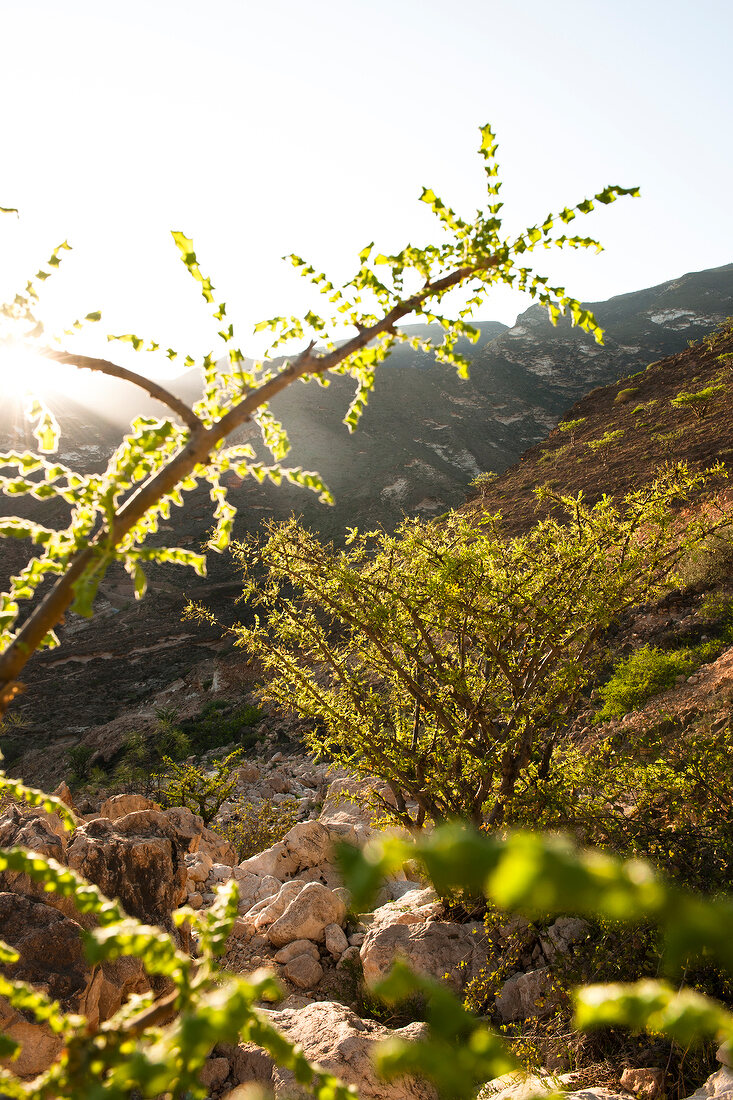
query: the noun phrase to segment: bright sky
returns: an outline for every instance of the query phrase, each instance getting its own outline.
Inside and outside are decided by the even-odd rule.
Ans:
[[[281,254],[294,250],[337,279],[350,275],[357,252],[372,239],[384,251],[433,236],[432,215],[417,199],[422,185],[431,186],[453,207],[470,215],[483,198],[477,127],[490,120],[499,137],[506,222],[516,230],[611,183],[641,186],[642,200],[623,200],[584,219],[582,229],[606,244],[602,255],[537,254],[538,266],[583,300],[596,300],[733,260],[731,41],[733,6],[728,0],[615,0],[611,3],[517,0],[200,0],[4,0],[2,18],[3,152],[0,175],[0,205],[20,207],[22,218],[0,218],[0,291],[16,288],[64,237],[74,245],[58,277],[48,282],[48,313],[68,319],[102,307],[104,331],[136,332],[184,350],[204,351],[216,346],[203,301],[183,268],[167,231],[180,228],[194,238],[199,259],[238,325],[239,345],[252,350],[251,325],[266,316],[303,309],[305,294]],[[482,316],[510,323],[530,301],[504,291],[485,305]]]

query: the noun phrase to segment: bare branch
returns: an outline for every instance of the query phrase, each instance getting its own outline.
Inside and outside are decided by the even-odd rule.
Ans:
[[[204,426],[186,403],[152,380],[127,369],[105,360],[47,348],[40,353],[45,357],[61,363],[97,372],[129,382],[146,391],[150,396],[164,404],[179,416],[182,421],[195,433]]]

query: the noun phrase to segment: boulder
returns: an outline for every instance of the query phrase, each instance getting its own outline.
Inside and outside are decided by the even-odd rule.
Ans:
[[[541,942],[544,953],[548,960],[552,961],[557,954],[566,955],[570,952],[572,946],[586,938],[590,931],[590,926],[587,921],[576,917],[561,917],[549,926],[545,935],[541,937]]]
[[[90,822],[77,830],[67,852],[68,865],[90,881],[98,885],[107,896],[119,899],[128,913],[148,923],[168,924],[170,912],[182,903],[186,895],[186,870],[183,847],[178,833],[165,813],[154,810],[141,810],[112,821],[102,818]]]
[[[340,1003],[321,1001],[309,1004],[299,1009],[268,1013],[270,1020],[290,1043],[300,1044],[306,1057],[326,1071],[357,1088],[361,1100],[437,1100],[437,1093],[432,1085],[416,1077],[402,1076],[387,1082],[377,1076],[372,1059],[376,1044],[394,1036],[413,1041],[423,1037],[426,1024],[414,1023],[394,1031],[371,1020],[362,1020],[351,1010]],[[271,1058],[253,1044],[243,1044],[240,1048],[240,1060],[236,1070],[240,1081],[253,1080],[273,1089],[275,1100],[303,1100],[311,1094],[308,1089],[299,1086],[291,1072],[275,1066]]]
[[[724,1064],[720,1069],[710,1076],[699,1089],[694,1092],[687,1100],[730,1100],[733,1096],[733,1069]]]
[[[300,989],[309,990],[315,988],[321,980],[324,972],[320,962],[309,953],[303,953],[295,956],[284,966],[284,976]]]
[[[304,954],[308,954],[317,961],[320,959],[320,953],[316,944],[309,940],[297,940],[280,949],[274,956],[276,963],[285,964],[300,955]]]
[[[665,1076],[664,1069],[657,1067],[647,1067],[635,1068],[629,1067],[623,1071],[620,1080],[621,1087],[633,1094],[641,1100],[655,1100],[664,1092]]]
[[[99,816],[113,821],[125,816],[129,813],[144,810],[160,808],[152,801],[139,794],[127,793],[113,796],[104,801],[100,807]]]
[[[0,847],[23,847],[65,865],[67,847],[71,834],[54,826],[62,824],[55,815],[37,814],[25,817],[17,806],[10,806],[0,821]],[[10,890],[17,894],[41,900],[49,906],[89,927],[92,922],[89,918],[80,917],[71,898],[44,892],[42,884],[34,882],[25,874],[8,871],[0,874],[0,890]]]
[[[233,845],[204,824],[203,819],[185,807],[174,805],[163,812],[173,826],[189,852],[200,852],[206,854],[212,861],[232,866],[236,861],[236,853]]]
[[[334,841],[341,838],[318,821],[305,821],[297,824],[287,833],[283,839],[264,851],[241,863],[240,867],[258,875],[270,875],[281,880],[293,877],[300,871],[306,871],[323,864],[332,864],[333,858]]]
[[[568,1086],[577,1076],[571,1073],[554,1076],[542,1076],[520,1071],[513,1071],[491,1080],[484,1085],[479,1094],[479,1100],[533,1100],[533,1098],[555,1093],[563,1086]]]
[[[369,833],[372,829],[374,821],[382,812],[376,805],[375,794],[379,795],[392,806],[396,806],[393,794],[386,783],[376,777],[359,778],[341,777],[335,779],[330,783],[319,818],[322,823],[345,823],[361,827]]]
[[[42,902],[10,892],[0,893],[0,925],[3,937],[19,954],[18,962],[4,966],[6,976],[39,986],[53,999],[59,1000],[64,1010],[84,1014],[94,1028],[114,1014],[130,994],[143,992],[149,988],[141,961],[135,958],[126,958],[91,968],[83,955],[80,924]],[[21,1077],[32,1076],[43,1071],[58,1055],[62,1045],[45,1024],[26,1018],[12,1008],[6,1000],[0,997],[0,1028],[21,1044],[21,1051],[12,1068]]]
[[[551,995],[552,977],[548,966],[525,973],[517,973],[507,980],[496,998],[495,1005],[503,1022],[528,1019],[543,1016],[551,1009],[555,1002]]]
[[[318,883],[307,883],[289,903],[283,914],[268,928],[267,937],[274,946],[281,947],[297,939],[308,939],[323,943],[326,926],[333,923],[341,924],[345,917],[346,911],[343,901],[326,887]]]
[[[455,992],[460,992],[488,963],[490,958],[483,926],[480,922],[460,924],[454,922],[410,920],[415,914],[397,913],[393,921],[375,924],[367,931],[360,952],[365,981],[370,986],[387,976],[397,958],[401,958],[416,972],[438,979],[446,979]]]
[[[335,960],[339,959],[343,953],[349,946],[349,942],[340,924],[333,923],[326,926],[324,930],[324,938],[326,949]]]

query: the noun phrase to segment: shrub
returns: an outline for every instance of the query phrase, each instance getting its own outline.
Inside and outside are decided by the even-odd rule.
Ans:
[[[207,825],[213,820],[223,803],[227,801],[236,788],[237,776],[232,770],[235,763],[242,755],[243,750],[239,748],[223,759],[212,761],[213,774],[209,775],[201,768],[189,763],[179,764],[169,758],[163,759],[167,770],[159,777],[161,784],[160,799],[165,806],[184,806],[201,817]]]
[[[609,681],[597,690],[605,703],[596,716],[596,722],[613,717],[621,717],[643,705],[649,698],[664,691],[673,686],[678,675],[689,675],[695,666],[688,651],[664,651],[647,644],[638,648],[618,665]]]
[[[628,387],[620,390],[616,395],[614,399],[614,404],[624,404],[628,402],[634,394],[638,393],[638,387]]]
[[[669,402],[675,409],[689,409],[697,419],[703,419],[707,414],[713,402],[725,388],[723,384],[714,384],[694,392],[681,391]]]
[[[607,497],[590,509],[577,499],[551,498],[566,510],[566,524],[547,518],[524,537],[507,540],[499,516],[452,515],[438,525],[409,520],[392,536],[352,531],[347,550],[325,547],[295,521],[270,526],[267,543],[250,542],[236,550],[245,576],[245,599],[259,613],[254,625],[237,627],[240,643],[259,658],[267,672],[263,696],[318,723],[308,737],[310,746],[362,775],[376,774],[389,784],[396,804],[385,802],[384,809],[409,826],[455,817],[500,824],[520,777],[528,770],[544,778],[567,714],[596,664],[595,642],[615,614],[657,590],[684,545],[700,536],[691,529],[682,536],[675,534],[669,502],[699,482],[679,469],[640,493],[630,494],[618,510]],[[205,609],[190,608],[190,613],[209,617]],[[262,567],[270,578],[262,585]]]
[[[293,797],[276,802],[271,799],[264,799],[257,803],[238,801],[233,808],[227,821],[217,825],[215,831],[235,847],[238,863],[259,853],[281,840],[298,821],[298,803]]]
[[[209,700],[198,715],[180,722],[180,728],[188,738],[192,751],[199,755],[211,749],[220,748],[234,743],[245,749],[250,748],[259,741],[257,732],[253,729],[263,717],[262,712],[256,707],[249,704],[239,705],[224,700]]]

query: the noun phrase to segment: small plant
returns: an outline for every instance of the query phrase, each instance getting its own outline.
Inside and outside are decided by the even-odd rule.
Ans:
[[[605,432],[603,436],[595,440],[587,441],[585,445],[591,450],[593,454],[598,454],[602,459],[604,463],[608,462],[609,453],[614,444],[618,442],[626,434],[623,428]]]
[[[258,741],[258,735],[253,728],[262,718],[262,711],[255,706],[248,704],[238,706],[226,700],[209,700],[198,716],[180,721],[180,728],[188,738],[193,753],[202,754],[211,749],[218,749],[236,742],[242,748],[250,748]]]
[[[67,758],[71,769],[71,775],[70,777],[72,785],[79,786],[89,778],[89,774],[91,759],[93,755],[93,750],[90,746],[78,745],[70,749],[67,754]]]
[[[614,405],[624,404],[628,402],[632,396],[638,392],[638,387],[628,387],[620,390],[616,395],[614,401]]]
[[[723,384],[714,384],[695,392],[680,391],[669,403],[676,409],[689,409],[697,419],[704,419],[714,401],[725,388]]]
[[[469,482],[469,487],[477,490],[479,494],[483,494],[484,490],[499,477],[495,471],[484,471],[479,474]]]
[[[165,806],[184,806],[201,817],[206,825],[210,824],[223,804],[227,801],[236,787],[237,778],[232,769],[236,761],[241,757],[243,750],[239,748],[223,759],[213,761],[213,774],[209,775],[201,768],[189,763],[177,763],[168,757],[163,760],[168,772],[162,778],[161,800]]]
[[[570,433],[570,445],[574,446],[576,432],[586,421],[587,417],[582,417],[565,421],[558,424],[558,430],[564,433]]]
[[[282,839],[297,822],[298,804],[294,797],[277,802],[267,798],[257,803],[239,801],[233,810],[233,814],[227,822],[217,825],[215,831],[234,846],[238,863],[265,850]]]

